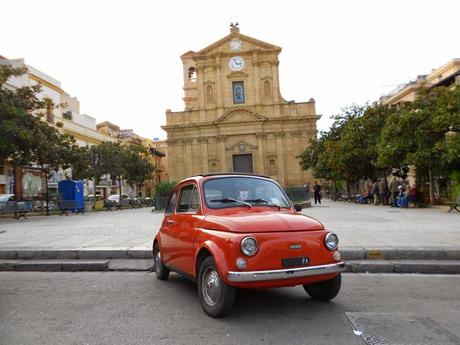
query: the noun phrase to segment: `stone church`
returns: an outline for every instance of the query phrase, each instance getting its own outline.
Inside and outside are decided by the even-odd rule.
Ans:
[[[280,94],[278,56],[281,51],[280,47],[246,36],[239,32],[238,24],[231,24],[229,35],[197,52],[189,51],[181,56],[183,66],[185,110],[176,112],[166,110],[166,125],[162,127],[167,133],[168,159],[168,169],[170,179],[179,181],[189,176],[209,172],[243,172],[268,175],[284,186],[301,186],[306,182],[312,182],[311,173],[302,171],[296,157],[307,147],[310,139],[316,136],[316,122],[320,117],[315,110],[315,102],[312,98],[307,102],[286,101]]]

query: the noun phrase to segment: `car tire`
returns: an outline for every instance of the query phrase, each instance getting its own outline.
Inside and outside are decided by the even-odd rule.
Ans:
[[[198,292],[201,304],[204,311],[209,316],[217,318],[226,315],[232,310],[236,294],[236,288],[227,285],[221,278],[218,272],[214,259],[210,256],[203,261],[199,269],[198,282]]]
[[[162,280],[167,280],[169,276],[170,271],[169,270],[162,262],[160,248],[158,243],[156,243],[153,249],[154,261],[154,269],[157,279]]]
[[[304,285],[303,286],[305,290],[312,299],[323,301],[329,301],[336,297],[340,290],[341,284],[341,274],[339,273],[335,278],[328,280],[312,284]]]

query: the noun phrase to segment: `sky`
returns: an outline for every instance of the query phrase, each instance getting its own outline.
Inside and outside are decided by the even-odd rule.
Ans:
[[[331,116],[340,112],[343,107],[375,101],[395,88],[460,56],[460,1],[451,0],[415,1],[330,0],[312,1],[277,0],[187,1],[171,0],[167,1],[45,0],[3,0],[0,4],[0,54],[8,58],[25,58],[26,63],[60,81],[64,90],[79,99],[81,112],[95,117],[97,122],[109,121],[147,138],[166,138],[166,133],[159,127],[165,124],[165,109],[184,110],[181,54],[191,50],[197,51],[229,34],[229,23],[239,21],[241,33],[282,47],[279,69],[281,94],[286,100],[307,101],[311,98],[316,99],[316,111],[323,116],[318,122],[318,130],[327,130],[332,123]]]

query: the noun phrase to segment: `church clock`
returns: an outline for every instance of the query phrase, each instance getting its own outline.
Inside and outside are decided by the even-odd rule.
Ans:
[[[229,68],[234,71],[241,71],[244,67],[245,63],[242,57],[238,56],[233,56],[235,57],[230,58],[229,63]]]

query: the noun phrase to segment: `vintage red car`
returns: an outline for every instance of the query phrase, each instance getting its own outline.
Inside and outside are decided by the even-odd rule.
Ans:
[[[338,236],[326,230],[321,223],[300,213],[300,207],[292,204],[279,184],[267,177],[245,174],[227,173],[223,174],[205,174],[191,177],[179,183],[170,195],[162,225],[153,242],[154,267],[157,278],[165,281],[172,270],[197,281],[200,301],[205,312],[212,317],[219,317],[231,311],[235,298],[236,288],[266,288],[302,285],[311,298],[328,302],[338,294],[341,284],[341,272],[346,268],[338,250]]]

